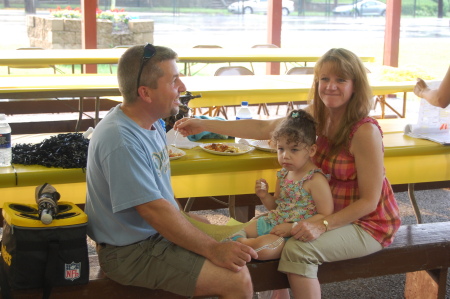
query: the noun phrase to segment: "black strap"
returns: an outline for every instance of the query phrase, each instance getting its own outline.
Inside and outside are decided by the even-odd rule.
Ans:
[[[2,299],[12,299],[12,296],[10,286],[7,280],[7,276],[4,267],[4,261],[2,256],[0,256],[1,260],[0,265],[0,284]],[[0,249],[1,247],[1,240],[0,242]]]
[[[43,292],[43,299],[48,299],[50,296],[51,291],[53,286],[53,282],[55,278],[57,269],[57,260],[59,248],[59,241],[55,240],[49,242],[49,244],[47,254],[47,262],[45,272],[45,276]]]

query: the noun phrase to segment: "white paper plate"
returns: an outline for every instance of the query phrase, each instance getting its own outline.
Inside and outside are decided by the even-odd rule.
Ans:
[[[175,160],[185,156],[187,154],[184,151],[170,145],[168,146],[169,158],[171,160]],[[180,154],[182,155],[173,156],[175,157],[170,157],[171,152],[172,153],[176,154]]]
[[[263,151],[273,152],[277,152],[278,151],[274,148],[270,147],[269,142],[268,140],[252,140],[254,141],[250,141],[250,144],[256,148]]]
[[[212,150],[205,148],[207,146],[213,144],[211,143],[204,143],[206,144],[201,144],[200,147],[207,152],[210,153],[218,155],[223,155],[230,156],[241,155],[249,152],[254,149],[252,146],[245,145],[237,143],[222,143],[227,145],[236,147],[240,149],[240,152],[236,153],[222,152]],[[215,144],[219,144],[221,143],[217,143]]]

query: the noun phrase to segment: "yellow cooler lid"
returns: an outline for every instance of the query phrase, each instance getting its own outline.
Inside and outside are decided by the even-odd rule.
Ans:
[[[57,215],[53,217],[53,221],[49,224],[43,224],[39,217],[37,204],[21,204],[8,202],[4,203],[2,213],[5,220],[8,224],[20,227],[39,228],[59,227],[79,225],[87,223],[87,215],[76,205],[70,202],[60,201],[58,204],[59,211]]]

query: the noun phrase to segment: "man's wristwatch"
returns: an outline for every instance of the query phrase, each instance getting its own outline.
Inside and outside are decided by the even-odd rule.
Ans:
[[[328,221],[324,219],[323,222],[323,223],[325,227],[325,232],[329,231],[328,230],[328,225],[329,225]]]

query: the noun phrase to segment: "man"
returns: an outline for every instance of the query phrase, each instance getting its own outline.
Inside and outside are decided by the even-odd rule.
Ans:
[[[89,216],[88,235],[96,242],[101,267],[108,277],[122,284],[165,290],[184,296],[202,296],[217,295],[223,298],[251,298],[253,293],[251,279],[245,263],[258,256],[253,249],[237,242],[219,243],[190,224],[181,213],[170,183],[170,166],[166,143],[165,131],[159,119],[178,114],[180,93],[187,90],[180,78],[176,63],[177,55],[172,49],[148,45],[130,47],[122,56],[118,65],[118,76],[119,88],[123,97],[123,103],[112,109],[96,128],[91,139],[88,154],[86,212]]]

